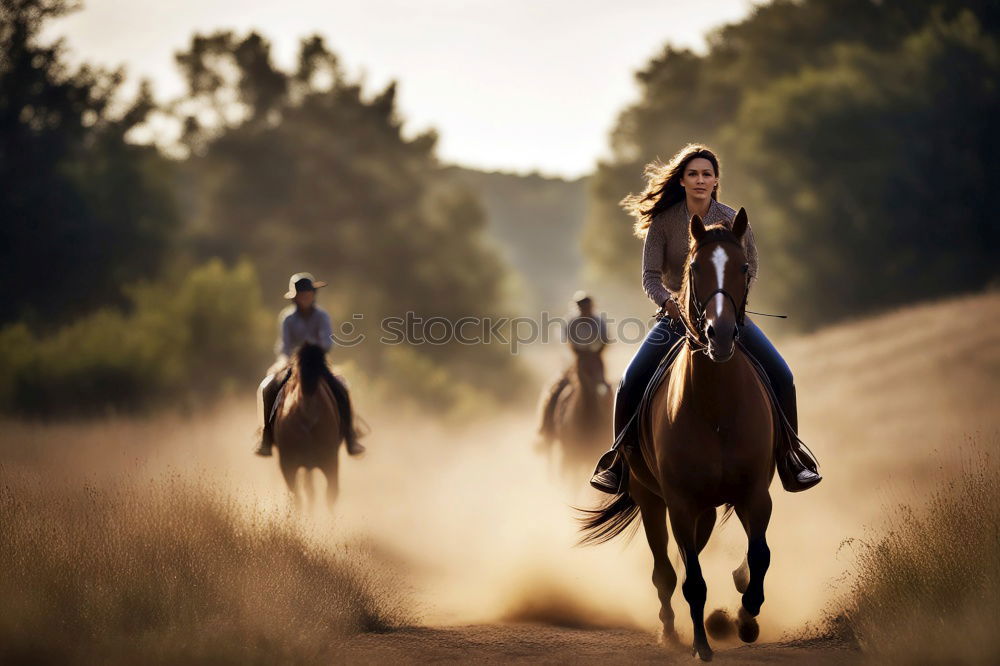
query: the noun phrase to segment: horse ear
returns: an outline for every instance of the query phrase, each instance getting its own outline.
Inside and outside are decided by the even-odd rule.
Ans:
[[[732,227],[732,230],[738,239],[742,240],[748,226],[748,217],[745,210],[742,206],[736,214]]]
[[[696,214],[692,216],[690,223],[690,235],[695,241],[699,241],[704,236],[706,229],[699,215]]]

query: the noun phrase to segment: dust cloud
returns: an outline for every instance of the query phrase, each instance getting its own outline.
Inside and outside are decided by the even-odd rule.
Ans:
[[[434,626],[517,621],[583,627],[658,629],[658,602],[651,582],[652,560],[641,531],[635,539],[594,547],[578,548],[574,506],[590,506],[602,497],[587,486],[587,473],[567,481],[533,448],[536,415],[529,412],[505,412],[465,426],[447,426],[428,418],[401,418],[388,406],[361,403],[371,429],[364,458],[354,459],[341,452],[341,499],[332,512],[321,510],[310,517],[312,534],[331,544],[365,540],[371,566],[394,570],[393,581],[412,602],[418,623]],[[760,619],[763,641],[779,639],[821,618],[851,557],[840,543],[877,521],[884,502],[907,497],[934,480],[937,448],[971,431],[996,429],[997,419],[988,401],[996,383],[988,368],[997,364],[999,295],[988,295],[975,302],[977,317],[952,317],[970,311],[968,301],[912,308],[876,321],[850,324],[780,344],[797,376],[803,437],[823,464],[824,482],[809,492],[791,495],[773,483],[774,510],[768,537],[773,556],[765,587],[767,598]],[[107,474],[174,474],[199,479],[238,495],[248,505],[283,509],[289,501],[275,461],[252,456],[256,411],[248,397],[193,416],[173,412],[148,419],[115,418],[95,423],[54,425],[10,424],[6,431],[8,463],[31,465],[36,457],[57,457],[65,475],[89,475],[96,484]],[[730,573],[742,561],[746,540],[737,520],[716,528],[702,559],[708,590],[708,608],[736,609],[739,600]],[[969,328],[967,344],[992,355],[972,357],[933,341],[956,331],[939,323],[945,318]],[[564,360],[555,349],[535,350],[543,378]],[[673,601],[681,635],[691,636],[687,608],[678,588]],[[622,347],[608,358],[609,379],[615,380],[632,350]],[[858,339],[882,344],[858,346]]]

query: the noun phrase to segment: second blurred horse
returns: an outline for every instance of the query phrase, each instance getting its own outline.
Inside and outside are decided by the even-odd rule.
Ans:
[[[552,454],[559,448],[562,471],[570,479],[587,466],[588,457],[600,452],[612,430],[613,392],[605,379],[602,353],[609,340],[604,319],[594,314],[592,298],[582,292],[577,292],[574,299],[581,313],[572,319],[567,326],[568,343],[574,355],[574,362],[542,397],[542,421],[539,431],[539,448]]]
[[[296,508],[302,509],[306,501],[313,501],[312,470],[317,469],[323,473],[327,482],[326,495],[327,503],[332,507],[338,495],[338,453],[343,436],[336,400],[325,376],[330,371],[326,364],[324,350],[316,345],[306,342],[296,351],[291,368],[291,375],[282,388],[275,405],[274,436],[279,455],[279,465],[285,481],[295,500]],[[296,483],[297,471],[302,467],[306,472],[301,490]]]

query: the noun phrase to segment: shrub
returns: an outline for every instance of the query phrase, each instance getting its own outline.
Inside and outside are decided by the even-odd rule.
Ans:
[[[176,479],[143,484],[127,481],[100,486],[61,485],[0,469],[0,598],[0,663],[234,663],[332,663],[343,638],[360,632],[389,630],[406,616],[400,605],[387,597],[374,571],[357,563],[372,560],[355,546],[323,547],[287,516],[269,514],[240,505],[233,497]]]
[[[1000,658],[1000,637],[996,630],[996,620],[1000,615],[1000,468],[996,455],[996,436],[989,449],[962,450],[959,475],[946,477],[917,510],[904,505],[891,515],[884,534],[851,541],[857,558],[849,591],[841,602],[843,610],[830,621],[859,644],[864,651],[885,660],[930,663],[996,663]]]
[[[135,409],[167,397],[217,394],[254,377],[265,366],[269,318],[262,309],[256,276],[251,265],[244,261],[229,269],[215,259],[176,279],[141,285],[129,290],[131,312],[101,309],[43,338],[36,338],[24,324],[11,325],[0,331],[0,404],[5,411],[37,415],[97,412],[108,409]]]

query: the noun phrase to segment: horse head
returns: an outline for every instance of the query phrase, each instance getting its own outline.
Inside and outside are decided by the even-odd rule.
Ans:
[[[749,288],[749,266],[742,241],[748,227],[746,211],[741,207],[735,218],[731,229],[723,224],[706,227],[698,215],[691,216],[690,225],[690,248],[686,263],[681,295],[684,322],[689,334],[714,362],[725,362],[732,357],[743,320]]]

